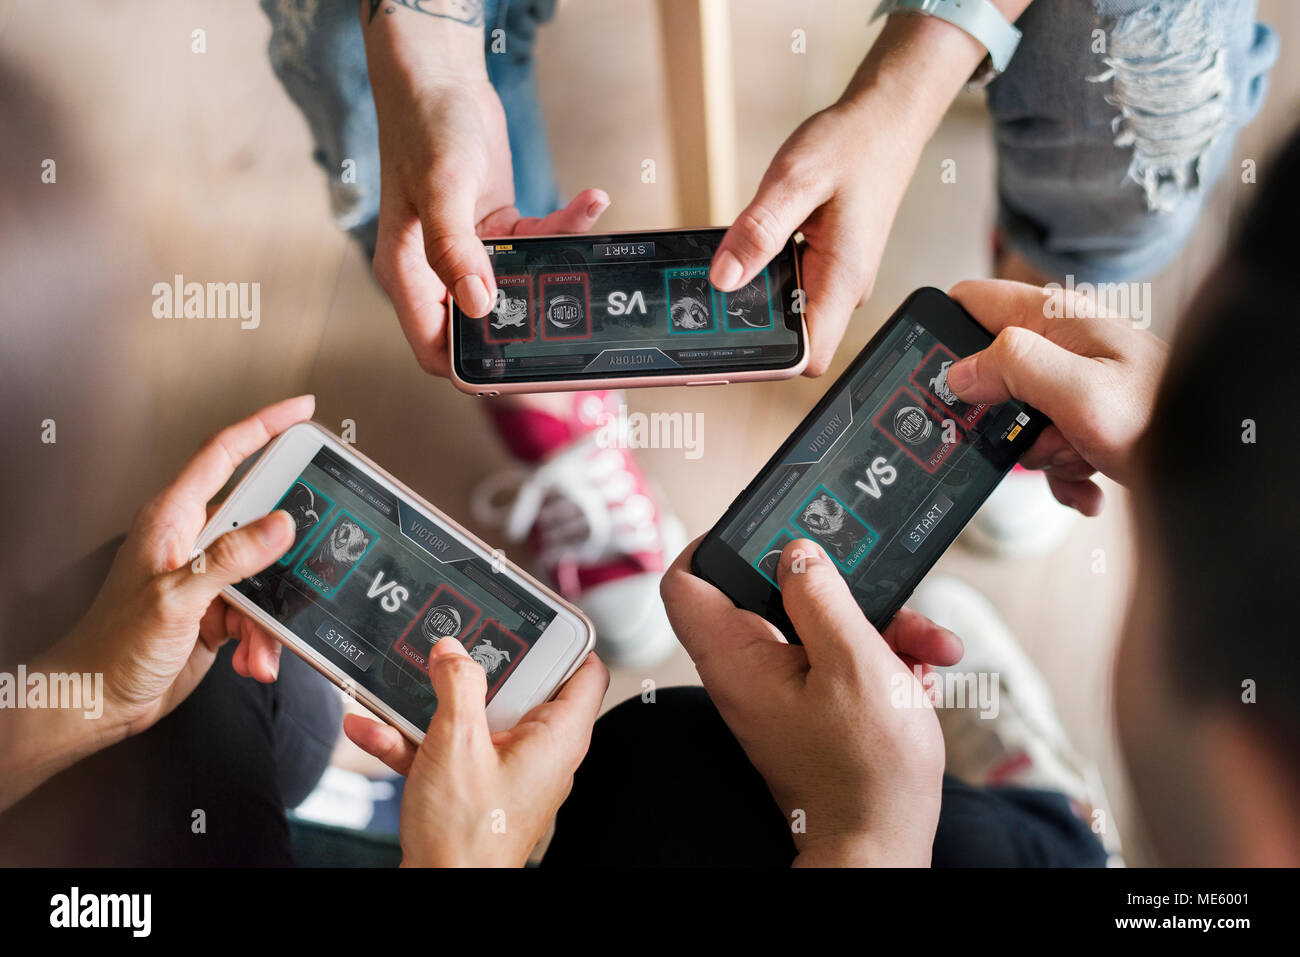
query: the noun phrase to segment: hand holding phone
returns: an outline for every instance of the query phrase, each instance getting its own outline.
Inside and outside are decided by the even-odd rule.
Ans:
[[[196,547],[202,551],[220,542],[223,532],[282,509],[293,518],[295,533],[287,552],[277,561],[223,590],[224,599],[413,741],[421,740],[438,706],[430,665],[434,646],[445,641],[459,642],[486,676],[487,721],[492,731],[507,730],[531,709],[549,698],[579,666],[594,643],[594,630],[584,615],[360,454],[315,424],[300,424],[286,430],[265,451],[200,533]]]
[[[927,866],[938,817],[944,760],[943,740],[936,716],[924,698],[912,664],[952,665],[962,656],[961,644],[953,635],[918,614],[904,611],[881,634],[865,619],[832,561],[812,541],[798,540],[786,546],[774,570],[782,590],[784,607],[803,645],[785,643],[770,625],[734,604],[725,593],[691,573],[694,545],[680,556],[664,578],[662,589],[673,629],[695,663],[706,690],[792,825],[801,812],[803,828],[793,830],[799,863],[868,866]],[[915,706],[898,707],[900,696]]]
[[[353,742],[407,778],[403,794],[400,829],[404,866],[522,866],[543,835],[570,790],[573,775],[586,752],[610,677],[593,652],[553,699],[534,708],[510,731],[492,736],[486,719],[484,671],[456,642],[440,642],[431,650],[431,675],[440,706],[418,748],[389,725],[357,715],[346,715],[343,728]]]
[[[444,298],[449,291],[470,314],[482,315],[493,302],[492,264],[485,256],[479,235],[580,232],[591,229],[610,201],[604,191],[584,189],[565,207],[541,219],[521,217],[516,202],[514,172],[504,110],[485,68],[482,29],[444,17],[379,17],[364,27],[367,69],[377,114],[381,193],[373,267],[374,276],[391,301],[403,331],[421,367],[431,374],[447,376],[447,319]],[[550,202],[550,195],[524,197],[533,202]]]
[[[1168,354],[1167,343],[1121,318],[1108,316],[1070,289],[1051,293],[1039,287],[999,279],[960,282],[950,292],[994,337],[993,344],[949,368],[948,384],[966,402],[1002,403],[1011,400],[1026,401],[1053,419],[1019,461],[1027,468],[1042,468],[1057,500],[1089,516],[1101,509],[1102,491],[1091,478],[1098,471],[1126,485],[1134,475],[1134,450],[1149,421]],[[1048,295],[1060,297],[1053,306]]]
[[[911,295],[873,338],[700,543],[693,560],[694,571],[726,592],[738,605],[766,617],[793,640],[799,640],[785,612],[775,571],[784,547],[797,537],[815,540],[847,580],[858,605],[877,628],[883,628],[1024,450],[1030,447],[1049,421],[1042,413],[1016,400],[999,404],[963,401],[948,385],[950,370],[959,360],[988,347],[994,338],[954,301],[936,289],[921,289]]]
[[[201,562],[194,561],[191,546],[206,521],[207,502],[224,487],[237,466],[272,438],[313,414],[314,397],[304,396],[281,401],[225,429],[208,441],[168,487],[139,511],[97,597],[82,621],[50,652],[70,671],[104,674],[104,735],[109,739],[146,730],[185,699],[206,673],[219,649],[232,635],[241,641],[235,658],[241,671],[272,681],[277,669],[279,644],[258,625],[217,600],[222,590],[280,558],[293,541],[293,522],[282,512],[273,512],[213,538]]]
[[[32,673],[102,675],[102,682],[87,686],[83,696],[86,712],[55,708],[12,711],[4,722],[4,769],[0,776],[0,811],[5,809],[55,774],[96,751],[149,728],[183,701],[205,676],[219,649],[232,635],[241,638],[236,658],[252,664],[264,681],[273,679],[279,656],[275,640],[217,599],[222,589],[276,560],[292,543],[292,521],[279,511],[216,538],[202,564],[194,562],[190,545],[205,521],[208,501],[221,490],[238,464],[273,436],[311,415],[315,399],[304,396],[279,402],[226,429],[209,440],[172,483],[138,513],[91,608],[72,631],[30,666]]]

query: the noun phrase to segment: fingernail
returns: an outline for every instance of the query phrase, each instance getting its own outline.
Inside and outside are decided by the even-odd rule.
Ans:
[[[587,210],[587,216],[594,219],[602,214],[611,204],[610,199],[600,199],[591,203]]]
[[[430,657],[434,657],[444,655],[467,654],[466,650],[458,638],[449,638],[449,636],[441,636],[432,643],[430,651]]]
[[[743,271],[743,267],[735,255],[729,250],[723,250],[718,255],[713,265],[710,278],[713,285],[721,290],[729,290],[738,283]]]
[[[795,545],[787,544],[782,554],[779,569],[781,574],[791,572],[798,573],[804,571],[809,560],[815,561],[825,559],[825,553],[814,542],[804,540]]]
[[[454,293],[456,301],[462,310],[475,317],[481,316],[487,312],[490,306],[488,292],[482,279],[477,275],[472,274],[463,277],[456,283]]]
[[[975,373],[973,357],[968,357],[957,362],[949,367],[946,381],[949,388],[955,391],[960,392],[975,383]]]

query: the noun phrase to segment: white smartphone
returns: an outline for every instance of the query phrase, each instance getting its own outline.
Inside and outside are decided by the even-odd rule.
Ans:
[[[199,554],[222,534],[281,508],[293,517],[298,531],[292,548],[271,567],[223,591],[223,598],[258,622],[302,658],[413,741],[420,742],[436,708],[427,659],[436,640],[457,639],[488,674],[487,718],[493,732],[513,726],[528,710],[551,697],[577,668],[594,645],[594,628],[582,612],[539,583],[359,453],[313,422],[292,426],[271,443],[204,528],[195,546]]]

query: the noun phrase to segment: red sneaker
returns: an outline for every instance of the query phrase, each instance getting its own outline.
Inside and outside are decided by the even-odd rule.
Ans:
[[[575,392],[572,418],[567,422],[533,409],[494,410],[493,416],[508,446],[524,459],[537,449],[545,454],[536,464],[522,464],[488,477],[474,491],[471,510],[479,522],[502,529],[509,542],[530,539],[538,565],[557,591],[583,609],[595,624],[600,655],[611,665],[643,665],[664,659],[677,646],[659,595],[659,581],[668,564],[686,544],[681,523],[666,510],[619,432],[617,408],[623,397],[619,392]]]

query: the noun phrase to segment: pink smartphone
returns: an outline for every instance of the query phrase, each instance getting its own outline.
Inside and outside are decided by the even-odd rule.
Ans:
[[[709,267],[725,228],[517,237],[483,240],[493,266],[498,292],[493,308],[485,317],[470,318],[451,303],[449,344],[452,382],[463,391],[481,396],[546,391],[680,385],[709,385],[788,378],[800,374],[807,363],[805,311],[797,251],[793,240],[744,287],[727,293],[709,283]]]

